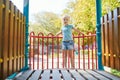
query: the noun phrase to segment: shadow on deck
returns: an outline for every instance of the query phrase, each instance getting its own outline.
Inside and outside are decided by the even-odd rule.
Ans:
[[[70,70],[66,69],[48,69],[44,70],[29,70],[25,72],[19,74],[14,80],[120,80],[120,78],[110,74],[110,73],[104,71],[94,70],[87,70],[73,69],[68,69]]]

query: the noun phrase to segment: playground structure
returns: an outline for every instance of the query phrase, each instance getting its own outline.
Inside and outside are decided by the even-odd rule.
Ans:
[[[17,71],[21,70],[24,66],[24,61],[25,45],[25,18],[22,13],[18,10],[16,6],[14,6],[12,2],[8,0],[0,0],[0,79],[3,79],[7,77],[7,76],[17,72]]]
[[[120,70],[120,40],[119,42],[120,38],[120,7],[119,7],[114,10],[110,12],[102,17],[102,21],[100,22],[102,22],[101,26],[102,32],[102,55],[103,65],[109,67],[113,68],[114,69]]]
[[[68,75],[69,79],[71,78],[75,78],[76,77],[75,74],[79,75],[78,74],[79,71],[80,67],[81,66],[79,66],[77,67],[77,72],[69,70],[57,70],[57,71],[53,69],[55,63],[52,64],[52,70],[44,70],[44,65],[41,70],[34,70],[36,71],[31,70],[27,70],[30,68],[34,69],[30,63],[34,63],[34,59],[30,57],[29,53],[28,52],[28,26],[29,22],[28,19],[29,0],[25,0],[24,2],[24,16],[22,15],[22,14],[11,1],[7,0],[0,0],[0,79],[4,80],[6,78],[11,79],[15,78],[18,73],[21,72],[26,72],[20,77],[16,78],[16,80],[25,80],[31,78],[31,80],[34,80],[36,74],[39,74],[37,78],[41,78],[39,76],[44,72],[43,76],[41,77],[44,77],[44,75],[47,75],[49,80],[50,76],[50,73],[55,71],[55,73],[59,71],[61,74],[62,72],[62,77],[66,80],[65,75]],[[102,17],[102,19],[100,22],[101,14],[101,0],[96,0],[97,16],[97,26],[96,24],[97,30],[96,34],[97,36],[97,45],[98,45],[96,54],[96,61],[98,62],[95,62],[97,67],[94,69],[103,70],[103,66],[104,65],[114,69],[120,70],[120,48],[119,50],[120,44],[119,39],[120,39],[119,35],[120,17],[120,8],[118,8]],[[90,72],[92,75],[89,74],[90,76],[95,77],[90,80],[96,79],[100,79],[96,77],[98,76],[94,76],[95,74],[99,75],[98,73],[101,73],[100,76],[105,79],[107,80],[116,79],[114,80],[118,80],[120,79],[116,77],[103,71],[102,73],[101,72],[95,73],[90,71]],[[101,50],[101,26],[102,28],[102,53]],[[85,72],[87,75],[89,71],[87,72],[81,71],[79,72],[83,72],[84,73],[79,73],[80,74],[84,75]],[[85,71],[84,64],[85,66],[84,62],[85,60],[84,58],[83,60],[83,68]],[[69,74],[69,72],[75,77],[70,77],[72,76],[67,74]],[[85,80],[86,79],[90,77],[83,76]],[[58,63],[56,68],[59,69],[59,65]],[[78,65],[79,65],[80,65],[79,58],[78,59]],[[39,64],[43,66],[43,62]],[[68,69],[70,68],[69,65],[69,61],[68,64]],[[33,62],[28,62],[31,60],[33,60]],[[31,77],[32,73],[34,78]],[[103,61],[103,65],[102,66],[102,59]],[[104,73],[105,76],[101,75]],[[83,54],[84,52],[84,47],[83,49]],[[78,80],[81,78],[79,76]],[[84,38],[85,36],[84,37],[82,36],[81,38]],[[36,36],[32,36],[30,37],[34,37]],[[84,53],[82,56],[84,57]],[[78,39],[81,37],[79,36],[78,35],[79,38]],[[59,61],[58,57],[57,60]],[[39,37],[38,39],[41,37],[37,36]],[[80,54],[80,52],[77,53]],[[26,18],[24,17],[25,16],[26,16]],[[102,20],[102,25],[101,23]],[[50,37],[51,38],[54,36]],[[53,55],[51,56],[54,57]],[[38,57],[37,60],[39,59]],[[53,58],[51,59],[54,60]],[[28,58],[29,56],[29,60]],[[39,65],[38,68],[39,69]]]
[[[39,69],[45,69],[64,68],[64,60],[65,62],[64,54],[66,54],[67,53],[63,53],[61,48],[60,47],[62,39],[62,36],[57,36],[57,37],[55,36],[51,33],[47,35],[45,35],[41,32],[37,35],[34,34],[34,32],[31,32],[30,35],[30,39],[29,56],[29,63],[30,69],[34,70]],[[75,45],[74,46],[75,50],[74,51],[74,57],[75,69],[98,69],[97,56],[96,52],[97,53],[96,49],[97,51],[96,42],[96,34],[94,33],[88,33],[87,35],[79,33],[78,35],[73,35],[74,44],[77,44]],[[67,68],[71,68],[70,62],[70,58],[68,56],[67,63]],[[85,41],[87,42],[85,45]]]

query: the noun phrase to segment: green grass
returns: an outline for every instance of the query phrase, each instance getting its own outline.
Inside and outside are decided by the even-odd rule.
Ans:
[[[111,69],[111,72],[112,74],[120,77],[120,71],[113,69]]]

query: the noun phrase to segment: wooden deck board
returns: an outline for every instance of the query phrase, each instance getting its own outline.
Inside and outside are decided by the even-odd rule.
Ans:
[[[60,74],[58,69],[54,69],[53,71],[52,69],[52,76],[53,80],[61,80]]]
[[[23,74],[13,80],[27,80],[33,72],[33,70],[29,70],[23,73]]]
[[[72,78],[70,74],[67,70],[63,69],[65,70],[61,70],[62,75],[64,80],[72,80]]]
[[[108,72],[95,70],[97,72],[104,76],[105,76],[111,79],[112,80],[120,80],[120,78],[113,75],[109,73]]]
[[[73,70],[69,70],[71,74],[72,74],[75,79],[76,80],[84,80],[86,79],[77,72],[78,71]]]
[[[92,70],[87,70],[87,72],[94,76],[98,79],[101,80],[99,79],[104,80],[110,80],[110,79],[106,77],[99,74]]]
[[[28,80],[39,80],[39,78],[41,74],[42,70],[36,70],[31,76]]]
[[[83,75],[86,79],[91,80],[97,80],[97,79],[85,71],[83,70],[78,70],[79,73]]]
[[[50,70],[44,70],[44,72],[42,74],[41,80],[50,80]]]
[[[20,75],[13,80],[120,80],[120,78],[113,75],[109,73],[104,71],[94,70],[81,70],[77,69],[77,70],[72,69],[68,70],[64,69],[51,69],[53,70],[48,69],[46,70],[29,70]]]

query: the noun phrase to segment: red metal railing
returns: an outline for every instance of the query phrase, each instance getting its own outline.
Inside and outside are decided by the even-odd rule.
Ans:
[[[46,36],[42,33],[39,33],[37,37],[34,33],[35,32],[31,32],[30,35],[30,39],[29,56],[29,64],[31,69],[47,69],[60,68],[64,68],[64,60],[65,62],[64,55],[65,53],[62,52],[61,46],[62,38],[61,36],[56,36],[58,37],[55,36],[51,33]],[[82,69],[97,69],[97,55],[96,48],[97,50],[96,45],[96,34],[88,33],[87,35],[81,34],[79,33],[77,36],[73,35],[74,43],[74,60],[75,68]],[[68,59],[67,64],[67,68],[71,68],[70,62],[70,58],[68,56],[67,61]]]

